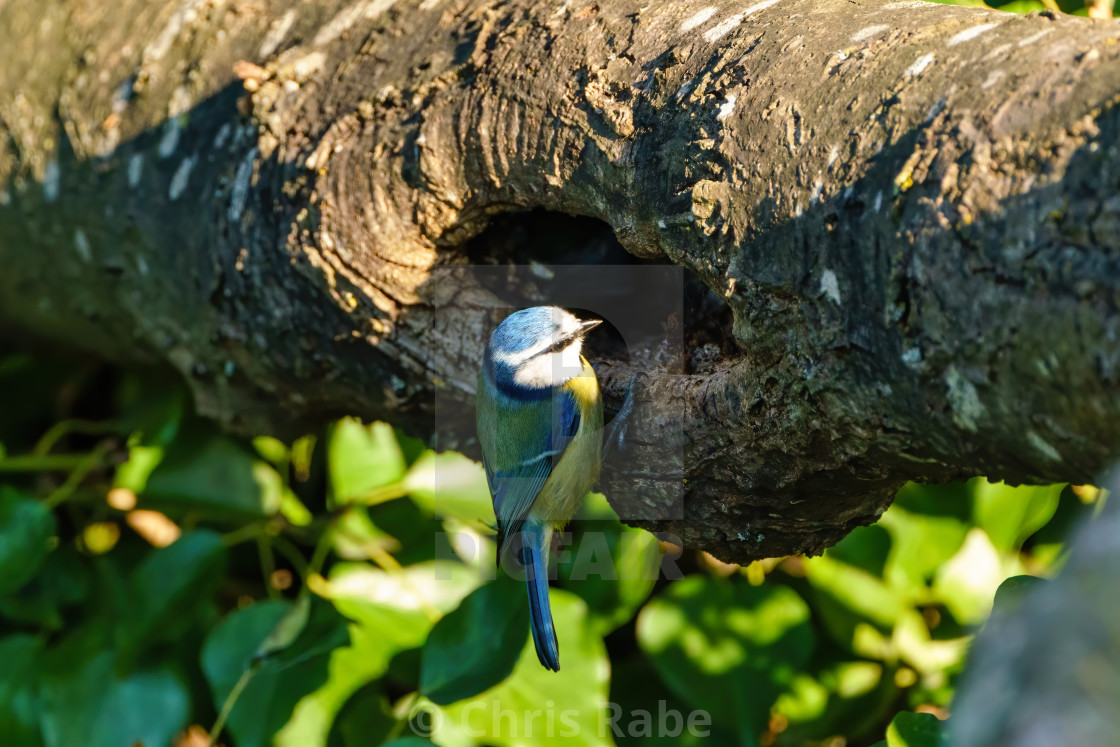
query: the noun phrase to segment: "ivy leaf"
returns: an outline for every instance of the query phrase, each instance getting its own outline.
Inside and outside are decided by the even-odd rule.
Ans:
[[[474,696],[501,682],[512,672],[524,646],[528,629],[528,606],[523,583],[504,575],[474,591],[456,609],[441,619],[432,630],[424,646],[419,692],[438,704],[445,705]]]
[[[923,713],[901,712],[895,715],[887,729],[886,740],[886,747],[940,747],[944,742],[944,736],[940,721],[933,714]]]
[[[285,630],[285,623],[292,621],[293,603],[279,601],[257,603],[233,613],[214,628],[207,637],[202,650],[202,666],[213,695],[215,709],[220,710],[241,678],[251,671],[248,683],[241,692],[228,718],[227,727],[239,747],[267,747],[273,744],[273,736],[287,723],[299,700],[328,679],[328,653],[310,645],[303,656],[294,656],[282,665],[268,663],[252,669],[261,652],[276,645],[280,638],[291,638],[291,630]]]
[[[0,670],[0,744],[24,747],[38,747],[43,744],[40,732],[41,703],[38,692],[37,669],[43,649],[43,639],[29,635],[12,635],[0,640],[0,660],[5,664]]]
[[[375,423],[364,425],[354,418],[345,418],[336,424],[331,434],[328,452],[328,470],[335,499],[342,504],[359,498],[376,488],[399,481],[404,476],[406,467],[404,457],[392,427],[385,423]]]
[[[49,541],[56,531],[54,515],[44,503],[7,486],[0,486],[0,595],[11,593],[20,589],[35,575],[50,550]]]
[[[191,610],[212,593],[224,575],[226,551],[219,536],[210,530],[195,530],[184,534],[169,546],[151,551],[134,571],[128,583],[127,602],[131,615],[118,629],[118,641],[122,662],[127,668],[150,643],[173,636],[183,628],[178,621],[192,619]]]
[[[637,632],[639,645],[648,654],[668,686],[695,707],[709,711],[716,723],[737,724],[740,741],[751,742],[765,727],[772,705],[809,661],[815,640],[809,622],[809,609],[804,600],[788,587],[768,586],[752,587],[742,578],[718,578],[693,575],[673,584],[645,606],[638,618]]]

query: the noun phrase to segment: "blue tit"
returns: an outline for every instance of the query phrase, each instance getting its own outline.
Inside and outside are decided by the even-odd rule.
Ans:
[[[541,665],[553,671],[559,671],[558,645],[549,602],[547,560],[553,532],[562,528],[577,511],[580,500],[598,480],[601,465],[603,409],[595,371],[581,353],[584,337],[600,320],[582,321],[562,308],[541,306],[520,310],[507,317],[493,332],[486,347],[477,394],[477,428],[498,527],[498,563],[520,539],[520,557],[526,573],[533,639]]]

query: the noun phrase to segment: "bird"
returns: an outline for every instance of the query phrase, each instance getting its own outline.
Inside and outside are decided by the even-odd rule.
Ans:
[[[510,313],[493,331],[486,346],[477,389],[476,424],[497,524],[498,564],[517,546],[528,589],[531,631],[539,661],[548,670],[559,671],[559,649],[549,599],[547,561],[553,533],[562,528],[575,513],[583,496],[593,487],[599,477],[602,455],[603,406],[595,371],[582,354],[583,338],[603,320],[582,320],[560,306],[537,306]]]

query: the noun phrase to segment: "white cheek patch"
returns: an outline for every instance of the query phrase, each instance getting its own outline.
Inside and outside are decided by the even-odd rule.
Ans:
[[[580,358],[581,345],[578,341],[558,353],[551,353],[533,358],[514,369],[513,380],[519,386],[538,389],[559,386],[581,374],[582,370],[582,362]]]

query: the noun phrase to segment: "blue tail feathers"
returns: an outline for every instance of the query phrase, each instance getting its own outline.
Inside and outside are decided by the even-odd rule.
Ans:
[[[531,530],[526,524],[522,536],[521,556],[526,578],[531,618],[531,629],[537,654],[542,666],[553,671],[559,671],[559,658],[558,643],[550,607],[547,565],[542,545],[543,539],[540,532]]]

